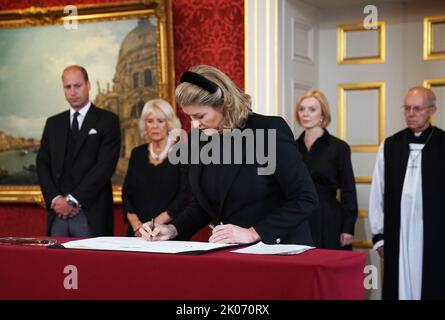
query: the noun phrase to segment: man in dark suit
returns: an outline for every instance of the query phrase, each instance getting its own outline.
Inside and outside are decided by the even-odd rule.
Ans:
[[[121,140],[119,119],[115,114],[96,107],[89,100],[90,85],[87,72],[82,66],[72,65],[63,70],[62,79],[66,99],[70,105],[70,109],[47,119],[37,157],[37,170],[40,184],[48,211],[47,234],[51,236],[80,237],[89,237],[113,234],[113,206],[112,187],[110,179],[115,169],[118,160]]]

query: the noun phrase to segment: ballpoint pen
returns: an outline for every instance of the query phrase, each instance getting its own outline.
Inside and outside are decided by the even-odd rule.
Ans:
[[[152,218],[151,223],[151,231],[153,232],[155,228],[155,222],[154,218]],[[153,238],[153,234],[152,235],[151,233],[150,238]]]
[[[216,226],[215,224],[211,223],[210,225],[209,223],[209,228],[213,230]],[[223,224],[222,220],[219,225],[223,225]]]

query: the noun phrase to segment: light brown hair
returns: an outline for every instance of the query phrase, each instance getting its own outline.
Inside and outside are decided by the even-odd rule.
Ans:
[[[298,123],[301,125],[300,118],[299,120],[298,110],[300,106],[303,101],[304,100],[308,98],[314,98],[319,102],[321,107],[322,121],[320,126],[323,128],[327,127],[330,123],[331,121],[331,117],[329,105],[328,101],[325,95],[320,91],[315,89],[311,89],[303,93],[298,99],[295,108],[295,117]]]
[[[211,93],[197,85],[187,82],[181,83],[176,89],[176,102],[180,105],[184,107],[192,105],[206,105],[216,108],[222,105],[222,112],[223,118],[219,130],[228,129],[240,128],[244,127],[248,115],[252,112],[251,107],[251,97],[240,90],[228,76],[218,69],[214,67],[206,65],[198,65],[187,70],[199,74],[216,84],[219,88],[215,93]]]

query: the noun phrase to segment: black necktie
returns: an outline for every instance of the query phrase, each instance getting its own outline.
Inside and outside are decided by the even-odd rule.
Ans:
[[[79,132],[79,124],[77,119],[80,114],[79,112],[75,112],[74,115],[74,116],[71,129],[74,136],[77,136]]]

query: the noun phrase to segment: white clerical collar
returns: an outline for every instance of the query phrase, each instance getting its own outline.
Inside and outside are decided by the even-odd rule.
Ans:
[[[429,125],[425,130],[416,132],[413,132],[414,136],[418,138],[419,137],[423,134],[422,133],[430,129],[431,125]]]
[[[79,112],[83,119],[85,117],[87,113],[91,106],[91,101],[87,101],[89,102],[83,107],[79,110],[75,110],[74,108],[70,107],[70,114],[71,118],[72,118],[75,112]]]

